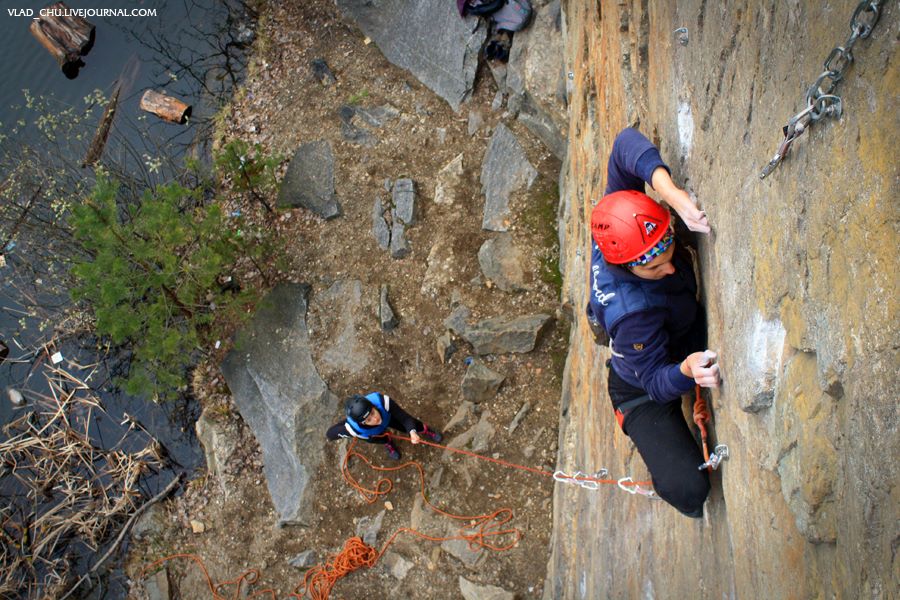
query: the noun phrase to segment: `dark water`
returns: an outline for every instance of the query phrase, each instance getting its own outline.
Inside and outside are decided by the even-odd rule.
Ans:
[[[87,9],[140,9],[156,12],[146,16],[86,16],[96,27],[95,42],[74,80],[65,76],[53,57],[30,34],[31,17],[9,15],[9,10],[32,9],[36,15],[49,1],[5,0],[0,7],[0,56],[4,56],[4,80],[0,90],[0,132],[26,141],[34,132],[20,126],[16,135],[11,130],[34,116],[26,109],[23,91],[50,98],[50,106],[84,106],[83,98],[98,89],[108,95],[118,79],[121,89],[115,124],[116,135],[135,148],[167,153],[168,158],[184,153],[202,154],[204,137],[220,102],[228,97],[242,66],[242,45],[252,37],[252,17],[240,4],[217,0],[68,0],[68,7]],[[178,471],[193,472],[205,463],[193,429],[199,408],[189,399],[161,405],[120,394],[110,382],[125,357],[98,354],[94,340],[85,337],[66,340],[57,347],[65,358],[62,366],[83,377],[75,365],[100,364],[89,383],[99,392],[105,412],[96,414],[91,424],[91,437],[106,448],[125,438],[124,448],[140,449],[146,445],[148,436],[122,427],[126,412],[164,445],[174,460],[170,469],[142,483],[148,496],[165,486]],[[6,388],[41,390],[41,372],[33,369],[35,345],[48,340],[47,333],[38,331],[37,319],[23,315],[22,287],[10,286],[11,279],[28,277],[21,269],[28,257],[16,254],[40,247],[40,240],[21,241],[7,253],[8,266],[0,268],[0,337],[10,348],[9,359],[0,365],[0,426],[34,406],[13,407],[7,398]],[[150,87],[182,99],[194,106],[192,120],[186,125],[169,124],[139,111],[140,96]],[[93,590],[91,598],[124,598],[122,574],[115,574]],[[27,289],[44,304],[67,304],[67,294],[43,289],[40,281]],[[11,491],[0,486],[0,502],[8,502]],[[92,557],[80,556],[86,566]],[[117,152],[112,144],[107,152]]]

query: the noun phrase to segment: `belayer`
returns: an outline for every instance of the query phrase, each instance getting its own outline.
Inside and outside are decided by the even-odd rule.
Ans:
[[[637,130],[629,128],[617,135],[609,160],[606,193],[593,209],[591,218],[592,248],[588,320],[597,337],[608,334],[612,357],[607,363],[609,395],[620,427],[633,441],[650,472],[656,494],[687,516],[700,519],[710,487],[707,471],[698,469],[705,459],[682,414],[680,396],[694,389],[695,384],[705,387],[717,387],[720,380],[716,354],[706,348],[706,316],[697,299],[697,286],[689,253],[676,241],[669,210],[643,193],[648,183],[693,231],[710,232],[708,220],[685,191],[675,186],[657,148]]]
[[[326,433],[327,438],[332,441],[342,438],[355,437],[371,443],[383,443],[389,457],[394,460],[399,460],[401,455],[398,449],[386,436],[388,428],[407,433],[413,444],[418,444],[423,436],[436,443],[442,441],[442,434],[430,429],[419,420],[411,416],[386,394],[374,392],[364,395],[352,395],[345,400],[345,420],[330,427]]]

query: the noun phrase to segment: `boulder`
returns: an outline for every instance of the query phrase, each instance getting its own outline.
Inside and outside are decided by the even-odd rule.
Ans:
[[[496,317],[483,320],[471,325],[467,321],[467,308],[459,307],[444,323],[448,328],[471,344],[476,354],[524,353],[533,350],[539,334],[551,317],[545,314],[539,314],[516,317]]]
[[[484,549],[480,546],[470,547],[468,540],[458,539],[452,539],[442,542],[441,549],[460,561],[468,568],[473,568],[479,565],[482,561],[484,557]],[[447,530],[446,534],[448,537],[459,535],[458,529],[455,525],[451,525]]]
[[[306,321],[309,285],[286,283],[277,286],[261,301],[253,318],[237,335],[234,348],[223,361],[221,369],[240,414],[258,440],[262,453],[267,484],[280,524],[307,524],[314,508],[309,479],[324,460],[324,436],[308,435],[308,430],[324,431],[331,423],[338,400],[327,388],[313,364]]]
[[[470,110],[468,117],[467,126],[467,132],[469,136],[473,136],[484,124],[484,120],[480,112],[476,110]]]
[[[477,403],[493,398],[496,394],[499,388],[505,379],[505,376],[490,369],[480,362],[475,361],[467,369],[462,381],[461,388],[462,395],[465,400]]]
[[[499,587],[490,585],[482,585],[474,583],[460,576],[459,581],[460,591],[465,600],[514,600],[514,594]]]
[[[483,229],[494,231],[508,231],[510,212],[509,207],[510,195],[522,188],[530,188],[537,176],[537,172],[527,159],[521,146],[511,131],[504,124],[499,124],[495,129],[484,157],[481,174],[482,191],[485,196],[485,201],[482,225]]]
[[[310,320],[311,336],[315,341],[319,368],[325,377],[358,373],[367,368],[370,361],[371,349],[367,338],[359,335],[359,331],[363,330],[365,322],[371,319],[371,302],[368,308],[363,304],[363,298],[368,298],[368,294],[364,294],[362,283],[357,280],[337,280],[325,291],[317,294],[312,298]]]
[[[504,291],[519,291],[527,289],[526,280],[529,274],[524,267],[524,256],[519,247],[514,244],[511,235],[505,233],[496,237],[486,240],[479,250],[478,255],[478,260],[485,278],[491,281]]]
[[[453,110],[458,112],[460,105],[472,92],[480,53],[487,31],[477,18],[469,17],[461,19],[453,3],[440,0],[337,0],[337,6],[345,15],[359,26],[363,33],[374,41],[389,61],[409,71],[423,83],[449,103]]]
[[[277,205],[283,208],[302,207],[325,219],[329,219],[339,216],[341,212],[335,195],[334,180],[334,162],[331,145],[328,141],[316,141],[302,144],[297,150],[289,165],[285,176],[281,184]]]

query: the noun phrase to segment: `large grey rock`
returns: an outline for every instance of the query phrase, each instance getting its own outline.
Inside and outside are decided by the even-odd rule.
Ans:
[[[515,245],[511,235],[505,233],[496,237],[486,240],[479,250],[478,259],[482,272],[487,279],[491,281],[504,291],[517,291],[527,289],[526,281],[527,276],[524,264],[525,257],[519,247]]]
[[[372,215],[373,223],[373,233],[377,243],[383,250],[387,250],[390,246],[391,234],[391,230],[385,218],[385,212],[381,197],[375,199]]]
[[[475,18],[461,19],[453,2],[442,0],[337,0],[337,6],[348,17],[357,23],[362,31],[375,42],[389,61],[407,70],[450,104],[454,111],[458,111],[460,105],[471,93],[478,64],[478,56],[486,35],[486,28]]]
[[[509,205],[510,195],[522,188],[530,188],[537,176],[537,172],[527,159],[521,146],[511,131],[504,124],[498,124],[492,136],[482,164],[481,179],[482,191],[485,195],[485,202],[482,225],[483,229],[495,231],[507,231],[509,226],[510,212]]]
[[[460,576],[459,581],[460,590],[465,600],[514,600],[514,594],[499,587],[491,585],[483,585],[474,583]]]
[[[315,295],[312,299],[310,321],[311,336],[316,343],[317,364],[325,377],[359,373],[368,367],[371,357],[371,347],[368,337],[359,334],[371,317],[370,307],[375,303],[368,302],[368,307],[363,301],[369,299],[370,293],[364,293],[362,283],[357,280],[337,280],[328,289]]]
[[[461,392],[464,399],[475,403],[479,403],[494,397],[505,378],[505,376],[490,369],[480,362],[473,362],[467,369],[461,385]]]
[[[444,322],[445,326],[471,344],[476,354],[524,353],[533,350],[538,336],[550,317],[544,313],[519,317],[494,317],[471,324],[467,321],[468,309],[459,306]]]
[[[518,114],[518,119],[541,140],[562,161],[566,153],[568,126],[564,50],[560,1],[555,0],[543,6],[535,6],[535,14],[529,27],[514,36],[506,71],[505,86],[510,95],[508,105],[511,112]]]
[[[322,431],[331,423],[337,401],[317,372],[310,353],[310,342],[306,323],[308,284],[280,284],[261,301],[253,318],[237,335],[235,346],[222,363],[221,369],[241,416],[256,436],[262,451],[266,481],[280,524],[307,523],[314,505],[308,480],[324,459],[324,441],[321,436],[309,435],[307,430]]]
[[[406,178],[395,181],[392,191],[393,211],[392,213],[395,221],[399,221],[408,226],[416,225],[417,219],[417,214],[415,184],[411,179]]]
[[[316,141],[303,144],[296,151],[282,182],[277,203],[278,207],[303,207],[326,219],[330,219],[340,215],[340,209],[335,195],[334,180],[334,161],[330,143],[326,141]]]

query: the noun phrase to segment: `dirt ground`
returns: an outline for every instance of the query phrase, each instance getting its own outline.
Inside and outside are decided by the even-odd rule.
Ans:
[[[473,319],[543,312],[555,316],[531,353],[486,357],[489,366],[507,376],[498,394],[445,434],[446,441],[469,428],[484,415],[497,431],[484,455],[552,471],[556,458],[561,378],[569,326],[559,307],[556,236],[557,179],[560,165],[548,150],[502,109],[490,109],[498,88],[487,68],[481,68],[473,97],[458,114],[405,71],[391,65],[355,27],[344,22],[330,0],[270,4],[260,22],[253,65],[221,128],[224,140],[240,138],[289,157],[300,143],[321,139],[331,140],[335,156],[336,190],[344,215],[327,223],[298,208],[269,218],[257,207],[242,207],[252,218],[267,219],[287,257],[284,279],[311,284],[313,296],[341,278],[359,279],[370,290],[386,282],[401,325],[382,334],[374,316],[359,337],[375,340],[369,368],[359,373],[320,372],[337,396],[374,390],[386,391],[411,413],[442,430],[461,406],[460,385],[471,350],[463,341],[447,365],[440,361],[435,344],[454,301],[470,307]],[[200,365],[194,378],[204,404],[241,433],[238,449],[229,461],[225,486],[211,476],[188,483],[185,493],[159,510],[162,531],[131,544],[128,574],[137,581],[141,566],[172,553],[191,553],[202,559],[215,583],[235,578],[248,568],[261,569],[260,582],[252,589],[272,588],[283,598],[303,579],[304,570],[288,565],[288,560],[306,550],[314,550],[320,562],[355,534],[359,518],[376,516],[389,503],[377,545],[413,520],[428,533],[447,533],[445,517],[421,515],[416,503],[418,476],[411,467],[395,475],[393,492],[369,505],[341,479],[339,467],[346,444],[328,444],[326,464],[312,477],[318,508],[315,526],[277,528],[255,438],[238,416],[216,365]],[[552,522],[552,479],[473,459],[443,459],[438,449],[401,445],[404,458],[422,461],[430,500],[443,510],[462,515],[481,515],[507,506],[515,512],[511,525],[521,530],[522,540],[508,552],[488,551],[471,569],[432,542],[402,533],[390,550],[413,564],[407,575],[399,580],[382,565],[352,573],[338,582],[331,598],[460,598],[459,577],[504,588],[522,599],[541,597]],[[513,197],[511,232],[517,244],[527,250],[532,279],[528,292],[504,293],[481,275],[476,252],[493,234],[482,229],[481,162],[493,127],[502,121],[514,131],[540,175],[530,191]],[[372,233],[372,205],[376,196],[388,197],[383,180],[410,177],[416,182],[421,222],[407,231],[413,252],[397,261],[378,247]],[[390,104],[402,114],[374,133],[380,141],[372,148],[343,141],[338,110],[347,103],[366,108]],[[450,243],[456,258],[452,280],[433,297],[420,292],[430,250],[439,241]],[[211,598],[200,569],[185,559],[167,562],[173,598]],[[450,206],[433,202],[436,174],[460,152],[464,154],[464,190]],[[310,62],[318,57],[326,61],[338,81],[327,87],[311,76]],[[472,136],[467,133],[469,110],[479,112],[486,123]],[[376,464],[389,463],[380,445],[360,449]],[[532,406],[514,434],[507,432],[511,421],[526,401]],[[353,474],[371,485],[376,477],[355,460]],[[143,585],[135,583],[131,597],[144,597]],[[203,533],[193,533],[191,520],[204,524]]]

